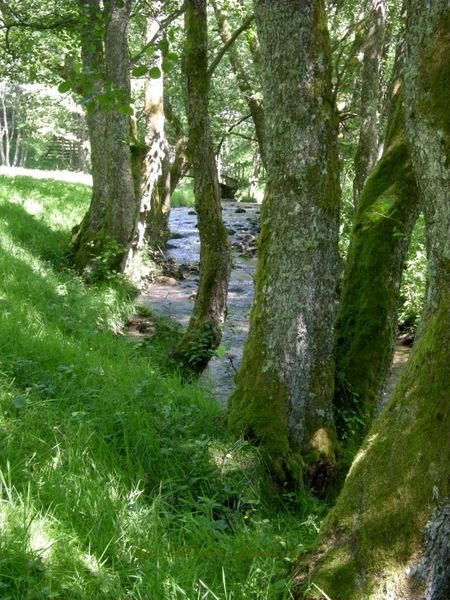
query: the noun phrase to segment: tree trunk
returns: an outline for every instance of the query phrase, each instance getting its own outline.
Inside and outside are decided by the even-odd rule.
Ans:
[[[335,335],[336,347],[335,418],[339,436],[348,445],[358,448],[373,419],[378,401],[380,400],[386,375],[390,366],[397,322],[397,312],[401,280],[411,233],[419,211],[419,196],[412,168],[410,154],[404,139],[403,94],[400,78],[401,68],[401,52],[399,48],[393,78],[384,154],[364,186],[357,209],[345,270]]]
[[[379,145],[378,130],[379,120],[378,111],[380,102],[381,86],[380,78],[381,74],[381,66],[384,44],[385,14],[385,5],[384,0],[369,0],[369,7],[366,13],[367,26],[365,32],[365,39],[363,65],[361,79],[361,91],[359,107],[360,125],[359,140],[354,162],[355,174],[353,185],[355,208],[357,204],[367,178],[376,164],[378,156]]]
[[[142,187],[137,225],[130,256],[142,250],[146,238],[154,245],[164,245],[168,234],[168,220],[170,205],[170,196],[164,195],[165,184],[160,180],[163,168],[163,163],[168,151],[165,135],[164,102],[163,94],[164,92],[162,62],[163,58],[161,49],[155,48],[153,54],[149,57],[147,65],[148,69],[158,69],[160,73],[159,77],[148,76],[145,82],[144,100],[145,132],[145,153],[143,165]],[[152,41],[156,43],[160,41],[160,21],[162,17],[162,0],[153,0],[152,7],[152,15],[147,18],[146,44]]]
[[[103,147],[103,141],[106,135],[106,112],[101,110],[99,104],[95,103],[91,109],[87,111],[86,116],[91,152],[92,193],[90,206],[80,225],[74,229],[71,244],[74,265],[81,270],[87,267],[94,254],[93,247],[97,234],[102,229],[108,193],[107,164],[107,157]],[[82,22],[81,33],[81,55],[84,73],[92,80],[94,94],[101,94],[103,90],[103,79],[104,61],[103,38],[98,32],[102,22],[102,14],[99,0],[80,0],[80,9]]]
[[[109,94],[109,107],[104,112],[94,103],[88,111],[88,125],[92,156],[93,193],[89,210],[72,241],[75,265],[82,270],[93,270],[94,277],[103,277],[112,271],[123,271],[135,227],[137,215],[136,197],[134,187],[130,143],[130,119],[127,113],[130,99],[129,61],[128,57],[127,32],[131,8],[131,0],[120,2],[113,0],[104,3],[105,36],[103,44],[98,30],[102,17],[99,1],[80,0],[86,19],[82,34],[82,53],[84,70],[94,81],[95,91]]]
[[[189,366],[199,370],[203,368],[211,355],[211,351],[219,344],[221,337],[221,326],[224,322],[230,266],[230,251],[226,231],[222,219],[219,185],[209,126],[208,107],[209,83],[207,57],[207,21],[205,0],[188,0],[186,4],[185,21],[185,70],[187,81],[187,108],[189,128],[189,138],[187,152],[189,161],[192,165],[194,178],[194,190],[201,248],[200,253],[200,272],[199,285],[192,315],[186,332],[177,348],[177,356]]]
[[[396,600],[446,600],[450,595],[450,571],[448,567],[449,516],[450,510],[448,468],[450,461],[448,434],[450,430],[450,406],[448,400],[448,382],[450,378],[450,207],[448,200],[450,181],[450,114],[446,83],[450,75],[448,57],[450,53],[450,11],[448,0],[435,0],[425,3],[408,0],[404,78],[406,133],[424,211],[428,243],[428,289],[421,333],[390,402],[372,428],[354,462],[337,503],[321,527],[322,545],[315,558],[309,578],[313,584],[303,598],[324,598],[319,589],[336,600],[367,600],[389,598]]]
[[[323,1],[278,2],[259,0],[254,7],[262,55],[264,100],[267,122],[268,185],[261,215],[261,233],[250,332],[244,350],[242,366],[237,378],[237,388],[230,400],[230,423],[235,430],[262,443],[267,452],[274,474],[282,481],[300,482],[302,461],[306,463],[305,478],[317,493],[323,493],[334,467],[334,429],[332,407],[334,364],[332,354],[338,256],[337,247],[339,208],[339,170],[336,146],[336,116],[331,98],[330,49]]]
[[[153,190],[147,222],[147,227],[146,238],[151,247],[156,248],[164,248],[170,236],[169,224],[171,191],[171,164],[167,140],[164,140],[164,155],[161,161],[161,171],[156,184]]]

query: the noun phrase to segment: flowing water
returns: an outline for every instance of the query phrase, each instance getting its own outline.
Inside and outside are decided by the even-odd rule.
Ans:
[[[227,308],[227,318],[224,326],[221,347],[225,349],[225,355],[212,358],[202,376],[205,382],[211,389],[219,404],[224,407],[234,387],[234,377],[240,365],[244,342],[248,332],[249,324],[248,320],[253,294],[253,277],[256,265],[255,249],[260,207],[256,204],[223,201],[223,218],[233,250],[233,263],[230,278]],[[171,278],[163,278],[152,285],[139,301],[148,306],[158,315],[173,319],[186,327],[192,310],[198,282],[198,266],[200,245],[195,211],[188,208],[176,208],[171,210],[169,223],[172,236],[167,246],[166,256],[175,260],[184,275],[184,279],[177,281]]]
[[[220,406],[225,407],[227,400],[234,388],[234,377],[240,366],[244,344],[249,328],[249,316],[253,294],[253,278],[256,266],[255,247],[260,209],[259,205],[229,201],[223,201],[223,218],[233,249],[233,264],[230,279],[227,308],[227,317],[224,327],[221,345],[225,350],[225,355],[211,359],[202,376],[216,398]],[[158,315],[175,320],[183,326],[187,325],[192,310],[198,282],[198,266],[200,245],[195,211],[188,208],[176,208],[171,210],[170,219],[170,228],[172,237],[167,246],[166,256],[174,260],[184,275],[184,279],[178,280],[165,276],[152,285],[145,295],[141,296],[140,303],[148,306]],[[385,405],[408,358],[410,349],[398,343],[395,347],[392,367],[379,408]]]

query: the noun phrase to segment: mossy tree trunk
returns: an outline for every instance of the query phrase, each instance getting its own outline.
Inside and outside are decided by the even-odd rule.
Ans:
[[[450,512],[448,468],[450,463],[448,436],[450,429],[450,406],[448,400],[448,382],[450,378],[450,206],[448,199],[450,184],[450,109],[446,85],[450,74],[448,58],[450,51],[450,8],[447,0],[435,0],[425,3],[407,0],[407,10],[404,82],[406,133],[424,211],[428,244],[428,288],[421,332],[389,404],[374,424],[352,466],[336,505],[322,525],[322,545],[313,561],[309,578],[311,590],[302,594],[303,598],[324,598],[318,587],[335,600],[367,600],[389,598],[396,600],[443,600],[450,597],[450,572],[448,565],[449,516]]]
[[[404,134],[403,96],[401,80],[401,50],[399,46],[391,89],[390,107],[383,155],[364,186],[358,205],[346,263],[335,335],[336,341],[336,376],[334,401],[336,424],[340,438],[357,449],[372,422],[378,402],[381,396],[386,375],[390,366],[397,322],[397,309],[399,300],[401,280],[411,233],[419,211],[419,195]]]
[[[268,184],[261,214],[261,231],[250,332],[244,350],[242,366],[237,378],[237,387],[230,400],[229,421],[234,430],[262,443],[268,456],[273,473],[282,482],[300,483],[302,475],[302,462],[306,463],[305,477],[318,494],[323,492],[334,468],[334,428],[332,408],[334,362],[332,357],[338,253],[337,248],[339,210],[339,170],[336,148],[336,117],[331,95],[330,52],[324,2],[259,0],[255,5],[256,22],[262,57],[264,102],[266,114]]]
[[[381,91],[381,68],[384,46],[385,14],[386,9],[384,0],[368,0],[368,8],[365,15],[366,23],[364,34],[364,51],[361,78],[361,89],[359,105],[359,115],[360,123],[358,144],[354,161],[355,175],[353,183],[354,202],[357,207],[359,198],[367,178],[377,162],[379,147],[379,110]]]
[[[91,151],[92,193],[90,206],[81,224],[75,229],[71,242],[71,251],[74,257],[74,264],[81,269],[87,266],[92,253],[91,245],[97,234],[102,228],[107,200],[108,185],[107,176],[107,158],[103,146],[103,140],[106,134],[106,112],[101,109],[100,104],[96,103],[87,111],[86,116]],[[104,90],[104,57],[103,36],[98,33],[102,30],[102,10],[100,6],[100,0],[79,0],[81,27],[80,35],[81,39],[81,55],[84,74],[88,77],[92,83],[94,94],[102,94]]]
[[[199,284],[194,307],[187,330],[177,348],[176,354],[187,365],[198,370],[203,368],[211,355],[211,351],[219,345],[221,337],[221,326],[224,322],[230,266],[230,251],[226,230],[222,221],[219,185],[209,126],[208,105],[209,85],[207,52],[208,46],[206,0],[188,0],[186,4],[185,19],[185,42],[184,65],[187,84],[187,109],[189,128],[188,159],[192,166],[194,178],[194,191],[200,239],[200,269]]]
[[[101,277],[112,271],[123,271],[134,231],[137,214],[136,197],[134,186],[130,141],[130,118],[128,114],[130,98],[130,74],[127,39],[127,34],[132,2],[128,0],[121,1],[113,0],[104,3],[103,13],[100,13],[99,3],[82,1],[81,6],[92,20],[88,24],[98,26],[90,32],[86,31],[82,34],[84,68],[87,75],[93,80],[95,89],[108,105],[103,114],[95,99],[90,108],[91,114],[88,118],[90,141],[93,149],[92,160],[93,194],[89,211],[72,242],[73,259],[76,266],[81,270],[94,271],[94,276]]]

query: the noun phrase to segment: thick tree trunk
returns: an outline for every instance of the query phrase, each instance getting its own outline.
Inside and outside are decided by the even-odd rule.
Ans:
[[[378,157],[379,145],[378,131],[379,119],[378,111],[380,103],[381,87],[381,66],[384,44],[385,14],[385,0],[368,0],[369,5],[366,14],[367,25],[365,29],[365,38],[363,64],[361,79],[361,91],[359,107],[360,127],[358,145],[354,161],[355,175],[353,186],[355,207],[357,206],[361,192],[368,177],[375,165]]]
[[[321,590],[335,600],[366,600],[390,598],[394,600],[444,600],[450,596],[450,571],[448,567],[449,514],[450,510],[448,469],[450,462],[448,435],[450,428],[450,406],[448,400],[448,382],[450,378],[450,206],[448,199],[450,184],[450,115],[446,83],[449,77],[450,31],[450,8],[448,0],[418,3],[414,0],[408,0],[404,82],[406,131],[425,216],[428,241],[429,263],[428,269],[429,283],[422,330],[390,402],[372,428],[354,462],[337,503],[322,526],[322,546],[313,563],[310,591],[302,594],[303,598],[324,598]]]
[[[208,99],[209,85],[207,55],[207,21],[205,0],[188,0],[186,4],[185,21],[186,34],[185,43],[185,70],[187,81],[187,101],[189,129],[188,158],[192,165],[194,177],[194,191],[201,247],[200,256],[200,273],[199,284],[194,307],[187,330],[176,350],[178,357],[189,366],[195,369],[203,368],[211,355],[211,351],[218,346],[221,338],[221,326],[224,322],[230,266],[230,252],[226,230],[222,221],[220,195],[218,179],[210,132],[208,112]]]
[[[250,80],[245,68],[240,59],[238,51],[234,43],[227,51],[229,60],[238,85],[239,90],[244,98],[250,111],[254,125],[256,137],[260,154],[264,167],[266,167],[266,152],[265,147],[266,141],[264,108]],[[230,26],[223,11],[221,10],[217,1],[213,0],[212,5],[215,13],[220,35],[224,45],[230,40],[231,36]]]
[[[340,438],[357,449],[372,422],[391,361],[397,321],[397,312],[401,280],[411,233],[419,211],[419,195],[412,168],[410,154],[404,139],[403,91],[400,79],[401,55],[399,50],[392,84],[391,101],[383,156],[365,184],[357,209],[345,270],[336,329],[336,379],[334,403],[336,424]]]
[[[106,135],[106,112],[101,110],[99,104],[94,104],[91,110],[87,111],[86,116],[91,152],[92,194],[89,209],[80,225],[75,229],[71,242],[71,250],[75,266],[81,270],[87,267],[93,255],[93,245],[103,223],[108,194],[107,157],[104,151],[103,142]],[[103,93],[103,83],[104,58],[103,37],[98,33],[102,26],[102,13],[99,0],[80,0],[80,10],[82,22],[81,33],[81,55],[84,73],[92,82],[94,94],[99,94]]]
[[[298,484],[301,475],[301,462],[307,462],[305,477],[318,494],[323,492],[334,468],[334,429],[332,409],[333,383],[333,329],[338,256],[337,249],[339,209],[339,169],[336,148],[336,117],[331,97],[330,53],[326,20],[323,2],[279,2],[260,0],[255,5],[257,26],[262,55],[264,100],[267,124],[268,187],[261,214],[261,233],[250,332],[245,346],[242,366],[237,379],[237,388],[230,400],[230,425],[237,431],[262,443],[267,452],[274,473],[282,481],[289,479]]]
[[[127,40],[127,31],[131,8],[131,0],[120,2],[113,0],[104,3],[104,41],[103,45],[97,28],[91,28],[102,23],[99,2],[81,1],[81,5],[87,15],[86,28],[82,36],[84,68],[94,80],[98,91],[105,91],[111,94],[111,106],[104,113],[96,106],[88,114],[88,124],[92,155],[93,194],[89,211],[71,242],[75,264],[80,270],[93,270],[94,277],[102,277],[113,271],[123,271],[136,223],[137,211],[130,144],[130,118],[124,109],[129,105],[130,95],[129,64]]]

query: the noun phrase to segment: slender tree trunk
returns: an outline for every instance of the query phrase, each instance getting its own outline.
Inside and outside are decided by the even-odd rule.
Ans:
[[[162,65],[162,50],[156,47],[146,64],[150,72],[153,68],[159,70],[160,76],[155,78],[151,72],[145,81],[144,102],[145,134],[145,153],[143,157],[142,172],[142,186],[140,192],[140,201],[138,217],[133,242],[128,259],[131,267],[133,256],[143,250],[145,237],[153,244],[157,245],[164,244],[168,231],[167,227],[169,205],[167,205],[167,198],[159,195],[159,182],[162,172],[162,166],[167,149],[164,128],[165,123],[164,114],[164,87]],[[152,15],[148,17],[146,32],[146,43],[159,41],[160,22],[162,15],[162,0],[152,0]]]
[[[164,155],[161,161],[161,171],[153,190],[147,224],[146,238],[151,247],[155,247],[164,248],[170,236],[169,225],[171,190],[171,163],[169,153],[169,146],[166,139],[164,142]]]
[[[419,211],[419,196],[411,163],[410,153],[404,138],[403,92],[401,81],[401,51],[399,47],[394,72],[384,154],[364,186],[357,209],[344,275],[336,329],[336,380],[334,401],[336,422],[340,438],[358,448],[371,423],[382,392],[385,378],[390,366],[397,322],[397,313],[401,280],[411,233]]]
[[[360,123],[359,140],[354,162],[355,170],[355,176],[353,184],[354,194],[354,202],[356,207],[366,179],[376,164],[379,149],[378,136],[379,117],[378,112],[380,102],[381,84],[380,80],[381,74],[381,63],[384,45],[385,11],[385,5],[384,0],[368,0],[369,4],[367,12],[367,25],[365,33],[365,39],[363,65],[361,78],[360,115]]]
[[[447,398],[450,373],[450,206],[448,199],[450,184],[450,113],[446,85],[449,75],[450,38],[449,34],[450,10],[448,0],[435,0],[425,3],[408,0],[404,78],[406,133],[424,211],[428,244],[428,288],[421,332],[389,404],[375,423],[353,464],[336,505],[322,525],[322,546],[312,562],[313,568],[307,577],[313,584],[302,598],[324,598],[323,592],[336,600],[366,600],[390,598],[394,600],[444,600],[450,597],[450,571],[448,567],[448,553],[450,513],[448,467],[450,463],[448,436],[450,429],[450,406]]]
[[[158,79],[150,79],[146,81],[145,94],[146,140],[148,149],[145,161],[145,183],[144,192],[149,204],[149,211],[146,217],[148,231],[146,237],[151,245],[163,247],[168,239],[169,233],[168,223],[170,208],[170,160],[168,154],[169,150],[165,134],[164,92],[163,85],[162,65],[163,59],[162,50],[158,49],[152,54],[150,68],[158,67],[162,76]],[[154,3],[156,16],[148,23],[147,39],[152,39],[155,34],[155,26],[159,26],[157,21],[162,15],[162,4],[160,0]]]
[[[230,251],[226,231],[222,219],[219,185],[210,131],[208,112],[208,101],[209,85],[207,55],[207,29],[206,0],[187,0],[185,16],[185,70],[187,81],[187,109],[189,126],[188,159],[192,165],[194,177],[194,191],[201,247],[200,254],[200,272],[199,285],[194,307],[187,330],[177,349],[177,355],[187,364],[195,369],[202,369],[211,355],[211,350],[218,346],[221,338],[221,326],[224,322],[230,266]]]
[[[262,56],[264,102],[267,120],[267,137],[268,185],[261,216],[261,233],[250,332],[244,350],[242,366],[237,379],[237,387],[230,401],[230,423],[235,430],[261,442],[268,453],[273,472],[282,481],[300,482],[302,462],[306,463],[305,478],[319,495],[328,484],[334,467],[334,447],[335,439],[332,408],[334,362],[332,355],[338,256],[337,247],[339,211],[339,168],[336,147],[336,117],[331,97],[331,74],[329,42],[323,1],[278,2],[259,0],[255,6],[257,27]]]
[[[227,51],[229,60],[238,85],[239,90],[243,96],[248,106],[254,124],[256,137],[258,142],[258,146],[263,164],[266,168],[266,152],[265,147],[266,141],[264,108],[261,101],[258,97],[239,56],[239,52],[234,43]],[[221,10],[217,1],[213,0],[211,1],[215,13],[220,35],[224,45],[230,40],[231,34],[230,26],[223,11]]]
[[[185,132],[181,121],[175,113],[169,100],[165,97],[164,104],[165,116],[167,121],[173,129],[176,137],[173,160],[169,168],[170,170],[170,196],[174,192],[181,178],[187,170],[188,162],[186,151],[187,142]]]
[[[109,263],[112,268],[123,271],[135,228],[138,210],[133,179],[130,142],[130,117],[119,110],[108,111],[107,132],[105,148],[108,158],[108,201],[103,238],[105,247],[112,241],[111,259]],[[113,89],[120,90],[121,101],[128,106],[131,95],[130,86],[130,69],[127,36],[132,0],[109,0],[107,16],[108,20],[105,37],[105,63],[107,84]]]
[[[10,165],[10,142],[9,131],[8,116],[5,98],[6,94],[6,87],[5,89],[5,94],[2,94],[1,98],[2,110],[2,121],[3,119],[2,131],[3,139],[4,141],[2,145],[4,164],[9,167]]]

